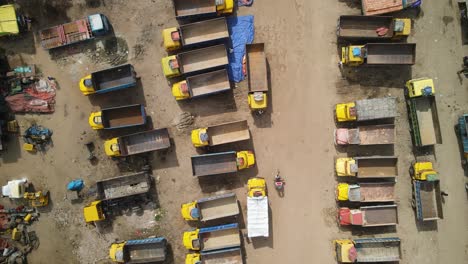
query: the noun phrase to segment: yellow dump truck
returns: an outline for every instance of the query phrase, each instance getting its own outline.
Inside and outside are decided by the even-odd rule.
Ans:
[[[117,263],[137,264],[146,263],[162,263],[166,260],[167,254],[167,242],[166,238],[162,237],[156,237],[152,238],[140,239],[134,240],[130,240],[118,242],[112,244],[109,250],[109,256],[111,260]]]
[[[196,177],[224,174],[232,174],[237,172],[237,171],[253,167],[255,164],[255,156],[252,151],[241,151],[237,152],[231,151],[227,152],[205,154],[193,156],[191,157],[192,171],[193,176]]]
[[[144,106],[139,104],[123,106],[101,109],[100,111],[92,112],[89,117],[88,120],[90,127],[95,130],[106,129],[111,129],[124,128],[128,127],[146,125],[146,114]]]
[[[335,108],[335,117],[338,122],[359,121],[368,121],[382,119],[393,119],[398,115],[397,110],[397,106],[396,97],[385,97],[383,98],[373,98],[369,99],[357,100],[353,102],[337,104]]]
[[[267,95],[268,91],[267,66],[266,58],[264,48],[264,43],[257,43],[253,44],[246,44],[246,53],[248,76],[248,85],[249,89],[248,98],[248,103],[251,110],[258,113],[263,113],[268,105],[268,100]]]
[[[337,158],[335,163],[335,167],[336,173],[338,177],[354,177],[359,179],[380,178],[394,178],[398,176],[398,158],[394,156],[372,156],[368,157],[349,157]]]
[[[164,29],[162,33],[164,46],[167,51],[172,51],[184,48],[196,46],[212,44],[218,42],[224,41],[225,39],[229,38],[229,34],[227,26],[226,20],[223,16],[222,18],[211,19],[183,25],[175,27]]]
[[[186,19],[196,17],[209,17],[223,15],[227,15],[232,13],[234,8],[234,0],[200,0],[196,1],[178,0],[173,0],[173,4],[175,12],[176,19]]]
[[[184,220],[191,221],[198,221],[205,222],[218,219],[238,216],[240,212],[238,202],[235,193],[228,193],[220,195],[204,198],[198,200],[183,204],[181,207],[181,213]]]
[[[411,32],[411,19],[407,18],[396,18],[389,16],[365,16],[345,15],[339,18],[337,30],[337,34],[340,39],[353,40],[373,40],[371,41],[380,40],[398,40],[409,36]]]
[[[210,251],[231,248],[236,247],[240,247],[241,243],[240,231],[237,223],[232,223],[234,224],[229,224],[217,226],[202,228],[198,228],[192,231],[188,231],[184,232],[183,237],[183,243],[186,248],[190,250]]]
[[[179,82],[174,83],[172,87],[172,93],[174,97],[177,101],[184,100],[192,98],[196,98],[219,93],[224,92],[231,90],[231,85],[229,79],[228,74],[226,69],[224,69],[196,75],[188,77],[184,80]]]
[[[220,124],[202,128],[192,130],[191,135],[192,144],[196,147],[214,146],[219,145],[241,141],[250,139],[250,134],[248,125],[247,120],[241,120],[243,121],[238,121]]]
[[[370,65],[412,65],[415,63],[416,53],[416,44],[412,43],[369,43],[365,45],[351,45],[343,47],[341,51],[341,65],[356,66],[365,64]]]
[[[180,53],[173,55],[167,56],[161,59],[162,71],[167,78],[171,78],[183,75],[191,75],[212,69],[220,69],[229,64],[227,53],[226,46],[223,44],[205,48],[197,49]]]

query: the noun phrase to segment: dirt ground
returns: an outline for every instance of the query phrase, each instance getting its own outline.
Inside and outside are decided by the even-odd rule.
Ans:
[[[166,54],[162,46],[161,29],[176,25],[171,2],[167,0],[96,0],[28,1],[15,1],[30,15],[36,19],[32,32],[15,39],[0,39],[0,47],[5,49],[11,66],[27,63],[35,63],[45,76],[54,76],[60,85],[55,113],[50,115],[16,115],[23,131],[33,121],[54,130],[53,145],[46,153],[31,154],[21,150],[22,140],[12,140],[1,157],[0,180],[2,185],[10,179],[27,178],[39,189],[45,188],[51,191],[52,203],[33,226],[42,241],[39,249],[30,254],[29,263],[107,263],[109,244],[114,241],[155,235],[168,237],[173,255],[173,263],[182,263],[186,252],[182,244],[182,232],[191,228],[180,216],[180,204],[194,199],[231,190],[237,192],[242,208],[241,226],[245,228],[246,181],[253,176],[265,177],[270,187],[271,227],[270,238],[244,242],[247,263],[335,263],[331,240],[339,238],[399,236],[402,240],[402,263],[468,263],[468,203],[464,185],[467,180],[462,169],[459,145],[454,129],[458,116],[468,110],[468,80],[460,80],[456,73],[467,50],[461,43],[460,20],[456,0],[424,1],[421,12],[411,11],[396,15],[414,18],[413,33],[407,41],[417,43],[417,63],[412,67],[365,67],[345,70],[342,74],[337,66],[339,58],[335,29],[339,15],[360,13],[359,1],[344,0],[332,1],[256,1],[252,7],[239,8],[237,15],[255,14],[255,42],[265,42],[268,61],[271,100],[269,111],[260,117],[251,116],[246,101],[246,81],[237,85],[233,92],[181,103],[175,101],[161,70],[160,59]],[[165,155],[154,154],[151,159],[156,186],[154,202],[145,205],[145,211],[139,215],[127,213],[112,220],[112,226],[99,231],[83,222],[82,213],[83,204],[92,199],[93,185],[97,180],[119,175],[128,169],[107,158],[102,149],[103,139],[112,137],[116,133],[98,133],[88,128],[87,117],[91,111],[104,107],[143,102],[154,128],[168,127],[174,144],[172,150]],[[336,219],[334,157],[350,155],[398,155],[400,163],[397,185],[399,223],[396,228],[362,230],[337,227]],[[443,143],[417,157],[433,160],[440,173],[442,188],[449,194],[444,203],[444,219],[430,225],[421,225],[416,222],[411,204],[411,185],[407,170],[414,158],[402,88],[406,80],[423,76],[433,77],[435,82]],[[398,141],[394,148],[336,148],[333,143],[333,105],[339,102],[388,95],[397,96],[399,100],[399,116],[396,121]],[[197,152],[190,143],[190,128],[240,119],[248,119],[252,137],[250,142],[223,147],[215,150],[255,150],[258,165],[234,177],[220,177],[200,182],[192,177],[189,157]],[[36,40],[39,29],[93,13],[104,13],[113,25],[115,35],[50,54],[42,49]],[[137,88],[112,94],[92,97],[83,97],[78,88],[78,80],[90,72],[126,62],[133,64],[141,80]],[[83,203],[71,204],[66,194],[66,184],[77,177],[86,181],[85,199]],[[272,187],[273,177],[278,168],[287,181],[285,197],[280,198]],[[98,164],[90,164],[83,143],[91,138],[97,145]],[[180,130],[175,125],[181,112],[187,112],[195,117],[194,124]],[[138,130],[117,131],[122,135]]]

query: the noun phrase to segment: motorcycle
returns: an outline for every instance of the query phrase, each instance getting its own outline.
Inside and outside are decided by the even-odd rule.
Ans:
[[[277,190],[281,197],[284,195],[284,187],[285,183],[284,179],[280,176],[279,170],[278,169],[276,176],[275,175],[274,181],[275,189]]]

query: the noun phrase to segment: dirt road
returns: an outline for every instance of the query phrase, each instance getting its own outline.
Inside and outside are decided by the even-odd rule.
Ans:
[[[459,114],[468,111],[468,79],[460,83],[456,74],[466,49],[461,45],[458,9],[455,1],[425,1],[419,15],[412,11],[405,14],[414,18],[414,33],[407,41],[417,43],[417,64],[411,68],[385,67],[346,70],[344,80],[337,66],[339,58],[335,33],[336,22],[340,14],[360,14],[359,1],[256,1],[252,7],[239,8],[238,15],[255,14],[255,42],[265,42],[270,73],[271,109],[261,118],[250,115],[246,101],[246,82],[242,83],[231,93],[180,103],[174,100],[160,68],[160,58],[166,54],[161,45],[161,29],[176,25],[170,1],[138,1],[136,5],[125,1],[37,1],[33,5],[25,1],[16,1],[27,11],[40,15],[33,31],[100,11],[110,18],[116,37],[102,39],[52,56],[43,50],[31,34],[16,40],[0,40],[0,47],[6,49],[10,64],[35,63],[45,75],[54,76],[60,85],[55,113],[51,115],[18,115],[23,130],[33,120],[54,130],[54,146],[44,154],[25,153],[20,147],[21,141],[11,141],[9,151],[1,156],[1,185],[9,179],[27,177],[38,186],[51,190],[53,204],[35,226],[42,241],[40,248],[31,254],[30,263],[49,263],[52,255],[55,263],[85,263],[106,262],[108,245],[116,239],[128,239],[155,235],[168,237],[174,256],[174,263],[182,263],[186,252],[181,243],[182,231],[190,228],[179,215],[180,203],[228,190],[236,190],[245,216],[246,180],[253,176],[265,177],[270,184],[278,168],[287,181],[285,197],[280,199],[270,186],[272,229],[270,238],[246,243],[247,263],[335,263],[331,241],[338,238],[398,235],[402,240],[402,263],[468,263],[467,197],[463,186],[466,180],[461,167],[458,143],[453,127]],[[102,153],[102,141],[115,133],[97,133],[88,129],[87,116],[94,109],[133,103],[144,103],[155,127],[169,127],[176,147],[166,156],[154,155],[152,162],[156,184],[156,202],[146,205],[144,215],[128,214],[114,219],[113,226],[100,233],[82,221],[82,204],[72,204],[66,199],[65,184],[73,178],[84,178],[88,190],[96,180],[121,174],[116,164]],[[334,189],[336,182],[333,170],[334,157],[348,154],[366,155],[373,154],[399,155],[399,177],[397,185],[399,224],[395,229],[373,229],[368,232],[337,228]],[[425,76],[432,77],[435,81],[444,144],[435,148],[435,155],[428,153],[427,157],[434,160],[441,176],[442,186],[449,194],[444,203],[445,219],[433,225],[420,225],[416,223],[411,205],[411,186],[407,170],[413,156],[402,86],[407,79]],[[253,139],[249,143],[234,145],[235,150],[253,149],[257,157],[257,166],[239,174],[238,178],[219,178],[213,181],[198,181],[191,176],[190,156],[197,153],[191,144],[189,134],[191,128],[241,119],[248,119]],[[338,102],[387,95],[397,96],[399,100],[399,116],[396,120],[398,143],[394,148],[373,149],[335,148],[332,135],[334,127],[333,106]],[[137,88],[114,95],[88,98],[79,93],[77,82],[88,73],[126,62],[132,63],[141,79]],[[195,116],[195,124],[179,131],[173,124],[181,112],[188,112]],[[99,161],[96,165],[89,164],[83,143],[90,138],[94,139]],[[85,200],[91,201],[91,193]]]

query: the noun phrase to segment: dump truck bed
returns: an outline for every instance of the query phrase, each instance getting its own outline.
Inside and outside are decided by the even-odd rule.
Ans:
[[[397,116],[397,106],[396,97],[385,97],[383,98],[374,98],[370,99],[358,100],[355,103],[356,112],[358,121],[364,121],[380,119],[393,118]]]
[[[93,38],[90,28],[90,26],[87,19],[85,18],[71,22],[41,30],[39,34],[42,46],[46,49],[51,49],[82,41]]]
[[[104,128],[111,128],[126,127],[131,126],[142,125],[146,123],[146,118],[144,106],[139,104],[133,105],[103,109],[101,110],[102,114],[102,120]]]
[[[163,261],[166,259],[166,239],[162,240],[159,238],[147,238],[149,239],[135,240],[131,240],[126,242],[125,247],[125,253],[130,261],[124,262],[129,264],[144,263],[151,263]]]
[[[204,176],[221,174],[232,173],[237,172],[237,156],[236,152],[225,152],[221,153],[218,153],[199,155],[191,157],[192,164],[192,168],[193,176],[197,177]]]
[[[236,196],[234,193],[229,193],[231,194],[222,195],[198,200],[197,202],[200,213],[200,219],[203,221],[207,221],[231,216],[235,216],[239,214],[239,208]]]
[[[349,201],[364,202],[391,202],[395,200],[395,193],[394,195],[395,187],[395,182],[381,182],[379,183],[360,183],[357,188],[354,185],[350,185],[349,195]]]
[[[348,140],[349,144],[370,145],[390,144],[394,144],[395,140],[395,124],[385,124],[383,125],[361,126],[355,129],[348,129]]]
[[[91,76],[94,88],[96,91],[109,89],[116,88],[124,86],[129,87],[127,86],[132,86],[136,84],[136,75],[133,69],[133,65],[128,64],[123,65],[96,72],[92,73]]]
[[[205,15],[209,14],[216,13],[216,7],[215,0],[173,0],[174,9],[175,9],[176,18],[183,17],[201,15]]]
[[[227,229],[225,230],[221,230],[207,234],[206,233],[201,235],[202,237],[203,245],[202,250],[206,251],[226,248],[240,246],[240,235],[238,229]]]
[[[121,176],[103,180],[96,183],[97,191],[97,195],[99,200],[108,200],[120,198],[135,195],[146,193],[149,191],[151,184],[151,179],[150,175],[145,172],[141,172],[139,173]]]
[[[214,19],[197,22],[180,26],[179,28],[181,36],[181,41],[183,46],[188,46],[196,44],[214,41],[227,38],[229,37],[229,34],[227,26],[226,19],[223,17]]]
[[[340,38],[361,39],[389,39],[393,37],[394,31],[394,22],[393,17],[389,16],[340,16],[337,33]],[[382,36],[377,35],[377,28],[387,28],[388,30],[386,34]]]
[[[425,146],[439,144],[442,142],[437,108],[435,98],[434,96],[429,96],[423,97],[410,98],[408,102],[409,106],[410,116],[412,128],[413,138],[416,144],[416,145]]]
[[[397,238],[370,238],[368,239],[354,239],[355,246],[357,253],[357,262],[381,262],[400,261],[400,240]]]
[[[247,121],[243,120],[244,121],[239,121],[227,123],[209,127],[207,131],[209,137],[209,141],[211,146],[224,144],[239,141],[246,140],[250,139],[250,134]]]
[[[238,247],[234,248],[213,251],[207,252],[201,252],[201,264],[243,264],[243,258],[241,249]]]
[[[440,185],[439,181],[414,181],[413,184],[415,200],[416,210],[417,219],[423,221],[428,221],[435,220],[443,218],[442,204],[441,200]]]
[[[170,139],[167,127],[166,128],[159,129],[142,132],[125,136],[119,138],[119,145],[122,156],[131,155],[157,150],[166,149],[170,147]]]
[[[398,174],[398,157],[357,157],[353,159],[355,159],[357,164],[358,169],[357,176],[359,178],[381,178],[396,177]]]
[[[250,92],[268,92],[267,69],[266,58],[264,50],[264,43],[257,43],[255,44],[246,44],[246,52],[248,75],[248,83]]]
[[[362,13],[367,16],[370,16],[382,14],[398,11],[403,9],[403,0],[361,0],[362,4]]]
[[[371,43],[366,45],[366,52],[367,56],[366,58],[367,64],[404,65],[412,65],[415,63],[416,53],[416,44],[412,43]]]
[[[181,73],[185,74],[224,66],[228,64],[228,60],[227,53],[225,45],[218,45],[210,47],[186,52],[178,54],[177,57]]]
[[[196,97],[226,91],[231,89],[228,74],[226,68],[221,70],[215,71],[207,73],[197,75],[189,77],[187,77],[187,83],[191,97]]]
[[[370,227],[377,226],[381,226],[396,225],[398,222],[397,205],[380,205],[378,206],[367,206],[359,208],[363,214],[363,226]]]

